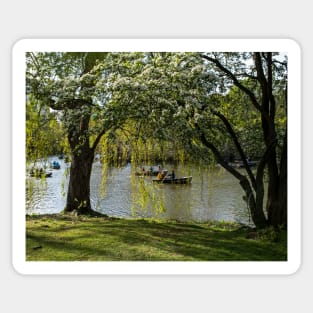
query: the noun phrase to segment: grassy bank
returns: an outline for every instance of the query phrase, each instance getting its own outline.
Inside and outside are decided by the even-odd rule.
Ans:
[[[120,219],[101,217],[79,217],[64,215],[47,215],[43,216],[26,216],[26,261],[146,261],[257,261],[285,261],[287,257],[287,237],[286,232],[275,233],[270,230],[258,232],[234,224],[224,223],[181,223],[173,221],[165,221],[134,219]]]

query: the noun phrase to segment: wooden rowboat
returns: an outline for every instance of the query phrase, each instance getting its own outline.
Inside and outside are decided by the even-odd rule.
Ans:
[[[167,177],[161,180],[155,179],[151,180],[156,183],[173,184],[187,184],[191,183],[192,177],[193,176],[187,176],[189,177],[184,177],[172,179],[173,178],[167,178]]]
[[[152,170],[154,171],[149,170],[148,171],[142,172],[136,172],[135,175],[138,176],[157,176],[159,172],[159,171]],[[166,170],[161,171],[166,175],[168,171]]]
[[[29,174],[31,177],[42,178],[52,177],[52,172],[42,173],[38,173],[30,172],[30,174]]]

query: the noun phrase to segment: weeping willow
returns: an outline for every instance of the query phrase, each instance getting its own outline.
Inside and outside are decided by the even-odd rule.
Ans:
[[[127,146],[121,135],[117,132],[109,131],[102,139],[100,149],[102,163],[104,163],[110,166],[120,167],[121,166],[125,165],[128,159],[128,151]]]
[[[157,138],[147,137],[144,133],[142,134],[124,130],[127,128],[117,130],[108,132],[102,139],[98,151],[101,155],[101,161],[110,166],[120,167],[125,165],[130,162],[134,168],[143,164],[150,165],[168,162],[173,163],[184,163],[190,160],[183,146],[179,143],[172,141],[168,141]]]
[[[159,138],[155,138],[148,136],[142,131],[141,133],[133,124],[129,124],[118,130],[111,131],[104,135],[99,145],[97,152],[101,155],[100,158],[102,166],[102,174],[100,188],[101,197],[105,197],[108,174],[111,167],[124,167],[127,163],[131,163],[131,173],[130,177],[124,179],[130,179],[131,192],[132,196],[132,202],[131,211],[133,216],[148,214],[152,209],[154,215],[162,214],[166,211],[165,204],[165,196],[162,189],[159,185],[150,183],[152,181],[137,177],[134,173],[143,167],[157,166],[159,164],[165,165],[166,164],[185,164],[189,159],[183,145],[177,142],[164,140]],[[190,170],[185,174],[190,174]]]
[[[139,214],[145,214],[149,213],[152,208],[153,210],[153,215],[159,215],[165,213],[166,209],[164,203],[165,198],[164,194],[158,185],[151,184],[151,182],[147,182],[144,178],[140,178],[132,176],[132,181],[131,185],[132,189],[132,204],[131,211],[134,218]]]
[[[61,153],[66,143],[64,132],[62,125],[58,119],[56,114],[43,106],[40,102],[36,101],[33,97],[29,96],[26,105],[26,162],[34,162],[38,160],[46,159],[49,156]]]

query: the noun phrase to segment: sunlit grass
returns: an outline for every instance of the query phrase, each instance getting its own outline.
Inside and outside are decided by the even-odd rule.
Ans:
[[[229,223],[181,223],[173,221],[166,221],[135,219],[120,219],[100,217],[79,217],[64,215],[28,216],[26,222],[26,260],[31,261],[146,261],[287,261],[287,240],[286,232],[282,232],[273,234],[271,230],[258,232]]]

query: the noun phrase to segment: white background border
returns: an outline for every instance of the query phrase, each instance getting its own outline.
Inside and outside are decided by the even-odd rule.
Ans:
[[[2,166],[0,178],[1,185],[0,236],[1,253],[0,264],[1,311],[42,313],[69,312],[82,313],[103,310],[114,312],[158,313],[163,312],[252,312],[258,313],[271,312],[293,313],[304,307],[312,308],[313,252],[312,246],[313,230],[312,224],[313,216],[312,204],[313,148],[312,142],[313,124],[312,88],[313,48],[312,33],[313,21],[310,1],[276,0],[264,0],[260,3],[252,3],[248,0],[227,0],[217,1],[193,0],[159,0],[158,2],[138,0],[124,0],[108,1],[56,0],[52,3],[43,3],[37,0],[24,1],[12,0],[0,4],[2,15],[0,21],[1,42],[0,57],[1,70],[0,77],[1,92],[0,97],[0,120],[1,150],[0,159]],[[302,204],[297,203],[295,209],[302,212],[302,239],[301,268],[292,276],[263,275],[168,276],[120,276],[91,276],[19,275],[12,267],[12,192],[11,188],[13,163],[12,158],[12,48],[15,42],[23,38],[241,38],[293,38],[301,45],[302,68],[301,139],[301,179],[302,185],[301,192]],[[23,207],[20,214],[24,214]]]
[[[301,239],[300,210],[296,209],[301,203],[301,183],[300,170],[301,160],[300,155],[301,145],[300,117],[301,113],[300,84],[301,80],[300,69],[300,48],[295,41],[283,39],[215,39],[178,39],[174,40],[164,39],[124,39],[100,40],[90,39],[74,40],[69,39],[39,40],[25,39],[16,43],[13,49],[13,142],[13,189],[13,263],[16,270],[23,274],[160,274],[191,274],[196,275],[213,274],[292,274],[299,268],[301,256]],[[184,51],[271,51],[288,53],[288,191],[288,262],[282,262],[25,262],[25,220],[21,210],[25,205],[25,180],[21,173],[25,173],[25,53],[28,51]]]

